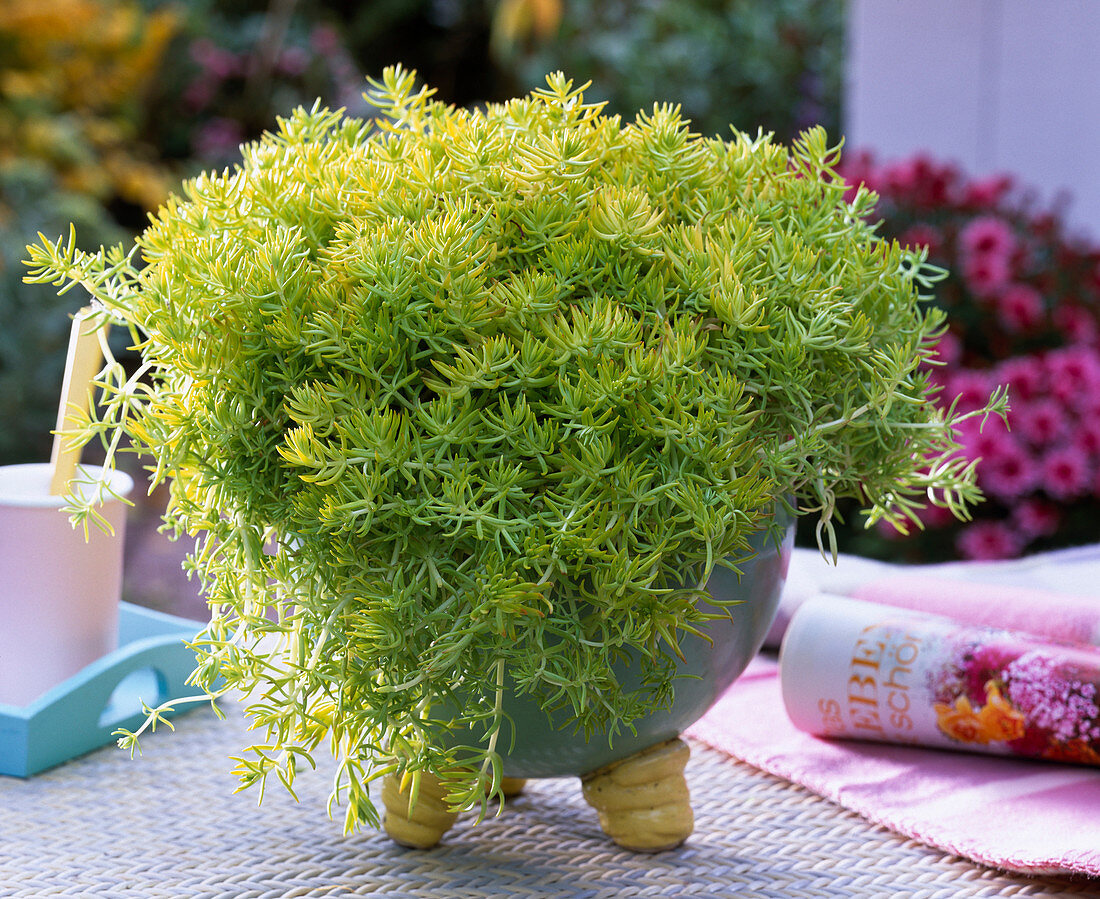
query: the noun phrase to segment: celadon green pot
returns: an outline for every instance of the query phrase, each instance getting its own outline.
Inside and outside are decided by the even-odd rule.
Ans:
[[[779,513],[783,536],[777,544],[774,530],[765,528],[754,535],[751,542],[756,556],[740,566],[741,576],[725,567],[716,567],[706,585],[710,596],[722,603],[736,602],[727,609],[704,604],[704,609],[724,616],[706,623],[709,640],[689,634],[680,641],[684,660],[678,663],[672,704],[634,721],[633,729],[623,728],[612,737],[605,733],[586,735],[568,724],[566,714],[548,716],[533,697],[506,695],[504,708],[515,730],[506,726],[499,747],[504,746],[503,769],[507,777],[526,778],[584,775],[678,736],[710,709],[760,649],[776,613],[794,542],[794,521],[784,513]],[[633,691],[644,689],[636,656],[616,666],[615,672],[624,688]]]
[[[704,623],[704,636],[685,635],[679,642],[683,660],[677,664],[671,703],[651,702],[652,710],[616,733],[587,733],[573,726],[566,712],[548,714],[535,697],[505,692],[503,707],[508,720],[497,746],[506,780],[500,787],[507,796],[519,791],[527,778],[580,776],[586,801],[597,810],[602,829],[617,844],[632,851],[653,852],[676,848],[692,833],[694,819],[684,770],[691,750],[678,736],[705,713],[744,670],[762,645],[777,610],[790,559],[794,535],[794,519],[777,510],[774,527],[764,526],[750,541],[755,555],[738,566],[741,574],[717,566],[705,586],[714,604],[704,603],[703,608],[720,616]],[[456,812],[448,806],[440,780],[432,774],[421,777],[416,801],[395,774],[384,778],[382,793],[386,830],[397,843],[416,848],[433,847],[456,820]],[[643,683],[641,656],[628,654],[614,669],[620,685],[646,703],[649,687]],[[459,744],[471,734],[453,734]]]

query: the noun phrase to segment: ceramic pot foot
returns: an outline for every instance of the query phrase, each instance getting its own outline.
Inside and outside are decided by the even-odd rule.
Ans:
[[[526,779],[522,778],[506,777],[501,777],[501,792],[505,798],[512,798],[522,793],[526,783]]]
[[[400,788],[400,779],[393,774],[383,778],[382,801],[385,808],[384,827],[389,836],[399,844],[410,848],[425,849],[435,846],[457,818],[457,814],[448,810],[441,783],[437,777],[427,772],[422,772],[416,803],[410,809],[411,787],[402,792]]]
[[[673,848],[681,844],[692,832],[694,821],[684,771],[690,752],[689,747],[680,738],[656,745],[581,778],[585,800],[596,809],[604,832],[618,845],[635,851],[654,852]]]

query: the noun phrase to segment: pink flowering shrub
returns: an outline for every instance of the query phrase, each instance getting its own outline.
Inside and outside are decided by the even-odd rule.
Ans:
[[[997,385],[1008,385],[1011,407],[1008,426],[998,420],[964,422],[961,441],[968,458],[979,458],[978,480],[987,497],[970,522],[960,522],[938,508],[923,511],[920,528],[903,537],[893,530],[864,530],[860,521],[850,521],[840,548],[872,556],[917,562],[955,558],[992,559],[1100,540],[1100,248],[1068,236],[1056,211],[1041,210],[1005,176],[973,181],[956,168],[921,157],[883,166],[868,155],[854,155],[841,172],[853,187],[861,183],[878,193],[883,236],[927,250],[929,262],[948,271],[933,300],[949,313],[949,329],[939,341],[933,379],[944,407],[956,402],[961,410],[980,408]]]

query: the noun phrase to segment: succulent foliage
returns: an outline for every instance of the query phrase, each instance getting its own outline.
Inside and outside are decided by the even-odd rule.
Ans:
[[[456,806],[478,806],[495,787],[508,738],[503,693],[531,694],[588,731],[626,727],[647,705],[620,690],[611,665],[629,649],[647,659],[655,696],[668,697],[679,636],[706,626],[695,600],[714,565],[736,566],[776,503],[792,498],[828,532],[837,497],[856,496],[878,516],[904,523],[914,504],[930,500],[957,510],[977,496],[970,464],[955,456],[949,415],[929,402],[924,360],[944,318],[921,302],[929,275],[921,255],[878,240],[864,218],[874,200],[865,190],[847,202],[824,131],[809,130],[789,150],[763,135],[708,140],[692,133],[675,107],[657,106],[628,123],[606,116],[560,73],[525,98],[473,111],[445,106],[397,67],[375,84],[369,100],[388,116],[373,124],[316,106],[280,121],[277,131],[246,147],[236,169],[195,178],[160,210],[135,246],[86,254],[62,238],[29,248],[32,280],[85,285],[105,319],[129,327],[145,362],[135,375],[109,364],[101,376],[102,403],[75,440],[102,439],[111,456],[124,433],[171,485],[168,527],[200,537],[191,565],[202,578],[213,616],[198,640],[197,684],[207,690],[243,689],[261,738],[239,762],[245,784],[276,775],[291,787],[296,767],[326,742],[339,763],[334,797],[346,801],[348,823],[377,820],[365,785],[387,770],[445,774]]]

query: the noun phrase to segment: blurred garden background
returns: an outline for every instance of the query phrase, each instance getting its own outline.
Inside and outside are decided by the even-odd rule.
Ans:
[[[414,69],[448,101],[463,105],[506,99],[540,85],[546,72],[561,69],[627,119],[657,101],[675,101],[704,135],[764,129],[787,141],[808,125],[823,124],[839,140],[849,119],[854,52],[852,22],[854,0],[227,0],[0,0],[0,421],[0,464],[48,459],[71,314],[83,298],[21,283],[25,245],[40,231],[54,238],[75,222],[79,245],[90,249],[127,240],[185,176],[233,164],[241,142],[255,138],[296,106],[320,103],[370,117],[362,92],[365,78],[398,61]],[[971,522],[957,523],[932,512],[908,537],[865,528],[852,509],[841,549],[914,563],[959,558],[999,558],[1100,539],[1100,248],[1066,220],[1065,196],[1047,195],[1013,172],[970,172],[954,158],[923,149],[898,157],[895,148],[866,143],[847,148],[843,172],[851,184],[866,183],[880,194],[881,234],[928,250],[929,260],[949,271],[935,299],[951,313],[951,326],[940,342],[936,378],[943,404],[979,405],[997,383],[1011,385],[1011,429],[992,421],[963,435],[968,455],[982,458],[978,478],[988,497]],[[180,570],[183,547],[156,533],[161,496],[140,500],[127,537],[127,599],[199,616],[204,606]]]

